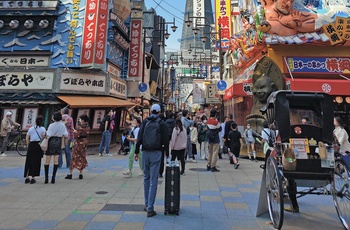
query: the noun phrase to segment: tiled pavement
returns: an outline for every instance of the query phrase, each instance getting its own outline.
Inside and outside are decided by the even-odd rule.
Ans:
[[[228,159],[218,160],[221,172],[214,173],[205,171],[205,161],[200,161],[186,164],[186,175],[181,177],[181,200],[180,215],[164,215],[163,211],[165,184],[163,179],[159,180],[158,192],[155,209],[158,213],[155,217],[147,218],[143,208],[143,190],[142,177],[138,176],[139,171],[138,164],[134,164],[133,176],[129,178],[124,177],[122,173],[127,168],[127,156],[117,155],[117,145],[112,149],[113,157],[88,155],[89,165],[84,174],[84,180],[78,180],[78,171],[73,171],[73,180],[65,180],[64,177],[67,173],[68,169],[59,169],[55,184],[44,184],[43,171],[35,184],[24,184],[23,173],[24,158],[14,153],[9,153],[7,157],[0,157],[0,229],[64,229],[71,230],[80,229],[93,230],[116,229],[120,230],[147,229],[151,230],[164,229],[182,230],[191,229],[225,230],[232,229],[272,229],[268,213],[256,218],[256,213],[262,172],[257,163],[242,159],[240,167],[236,170],[228,163]],[[308,195],[299,199],[301,214],[285,213],[283,229],[343,229],[335,210],[331,196],[324,196]],[[93,147],[90,152],[94,151]]]

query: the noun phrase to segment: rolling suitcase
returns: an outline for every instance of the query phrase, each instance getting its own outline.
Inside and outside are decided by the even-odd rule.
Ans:
[[[164,215],[170,214],[174,214],[179,215],[180,203],[180,171],[179,164],[174,162],[172,162],[166,166],[165,183],[165,190],[164,211]]]

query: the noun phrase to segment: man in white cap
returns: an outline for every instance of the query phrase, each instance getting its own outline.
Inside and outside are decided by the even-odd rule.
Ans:
[[[9,112],[6,112],[5,116],[1,123],[1,132],[0,132],[2,139],[3,137],[3,142],[1,150],[1,156],[5,156],[7,155],[3,152],[7,150],[7,146],[10,134],[13,129],[20,126],[20,124],[12,120],[12,112],[8,111]]]
[[[157,190],[160,163],[162,155],[162,151],[169,148],[169,139],[168,128],[164,121],[159,118],[160,106],[157,104],[153,104],[151,108],[151,115],[145,119],[140,126],[140,130],[138,134],[134,158],[137,162],[140,148],[142,144],[142,163],[144,171],[144,195],[145,207],[144,209],[147,213],[147,217],[151,217],[157,214],[154,210],[154,204],[156,196]]]

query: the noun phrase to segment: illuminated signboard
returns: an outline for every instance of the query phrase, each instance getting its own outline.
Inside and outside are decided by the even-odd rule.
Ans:
[[[42,9],[51,10],[55,10],[57,6],[58,2],[57,0],[19,0],[15,1],[11,0],[1,0],[0,3],[0,10],[44,10]]]

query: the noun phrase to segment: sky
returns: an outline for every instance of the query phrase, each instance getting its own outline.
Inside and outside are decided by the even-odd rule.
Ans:
[[[184,24],[184,14],[185,10],[186,0],[145,0],[145,4],[147,8],[147,9],[152,8],[156,9],[157,14],[165,18],[166,22],[172,22],[175,16],[175,22],[176,26],[178,26],[177,30],[174,34],[171,30],[170,34],[171,34],[168,40],[166,40],[166,46],[167,44],[166,50],[167,52],[176,51],[180,50],[180,42],[177,40],[181,38],[182,30],[182,28]],[[214,9],[214,6],[212,2],[212,6]]]

